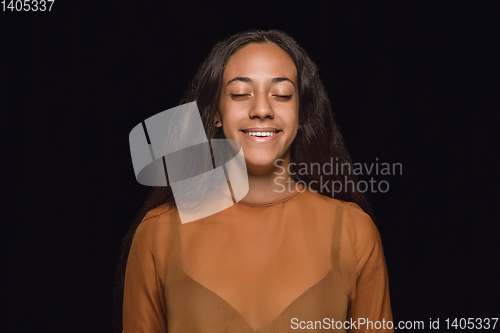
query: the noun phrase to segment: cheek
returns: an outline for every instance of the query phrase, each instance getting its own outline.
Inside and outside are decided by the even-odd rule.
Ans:
[[[227,127],[223,125],[223,131],[225,140],[226,139],[233,139],[233,135],[232,134],[228,129]]]
[[[225,117],[223,114],[222,119],[222,128],[224,135],[226,139],[234,139],[235,137],[238,133],[238,125],[237,127],[238,122],[234,119],[226,114]]]
[[[290,147],[295,140],[297,136],[298,132],[297,129],[290,137],[287,142],[287,148],[291,148]]]

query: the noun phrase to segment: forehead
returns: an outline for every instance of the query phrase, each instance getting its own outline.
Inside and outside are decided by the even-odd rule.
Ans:
[[[297,71],[294,63],[291,57],[286,52],[276,45],[269,43],[250,43],[237,51],[229,58],[224,70],[223,79],[226,83],[235,76],[260,77],[274,77],[285,76],[295,81],[297,77]]]

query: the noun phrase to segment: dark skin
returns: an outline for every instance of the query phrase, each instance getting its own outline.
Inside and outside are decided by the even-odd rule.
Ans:
[[[249,191],[244,200],[251,202],[267,202],[285,196],[295,189],[295,185],[288,171],[288,166],[290,162],[290,147],[295,138],[300,127],[299,120],[299,99],[297,85],[297,69],[291,57],[282,49],[272,43],[250,43],[240,49],[230,57],[226,65],[223,75],[222,89],[219,101],[220,114],[214,119],[216,126],[222,127],[226,139],[232,139],[238,141],[242,146],[248,173]]]

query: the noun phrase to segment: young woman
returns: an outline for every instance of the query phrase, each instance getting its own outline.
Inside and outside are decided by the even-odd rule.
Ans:
[[[243,148],[248,174],[249,192],[243,200],[216,214],[185,224],[181,224],[170,187],[159,187],[154,189],[123,242],[123,250],[117,282],[117,308],[120,314],[123,304],[123,332],[293,332],[300,328],[311,331],[327,329],[367,331],[377,329],[392,331],[387,271],[379,234],[372,220],[368,203],[356,189],[356,177],[343,168],[343,172],[326,172],[324,167],[334,160],[339,166],[352,165],[341,135],[333,119],[330,103],[319,78],[317,68],[301,47],[281,30],[241,32],[217,44],[201,66],[180,104],[196,101],[208,138],[224,138],[238,141]],[[122,330],[121,323],[118,319],[117,332]]]

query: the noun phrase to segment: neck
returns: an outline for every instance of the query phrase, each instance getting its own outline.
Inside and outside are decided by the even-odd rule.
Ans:
[[[256,203],[276,200],[289,194],[295,190],[297,185],[291,176],[288,171],[288,166],[290,162],[289,156],[275,165],[264,170],[247,165],[248,175],[249,189],[248,193],[243,200]]]

